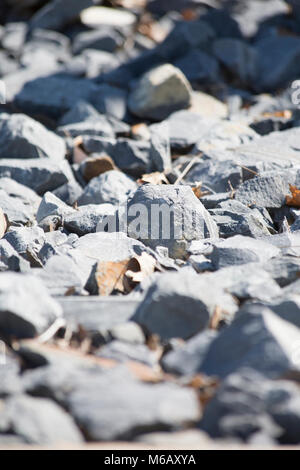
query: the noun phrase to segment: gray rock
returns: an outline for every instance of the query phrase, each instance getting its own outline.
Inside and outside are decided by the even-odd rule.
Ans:
[[[251,238],[239,235],[237,235],[223,241],[215,242],[211,257],[214,267],[217,269],[233,265],[239,265],[256,262],[268,262],[279,254],[279,249],[264,241]]]
[[[163,339],[178,337],[186,339],[198,333],[207,327],[216,307],[220,307],[222,311],[221,316],[229,321],[232,316],[236,311],[237,307],[232,297],[216,284],[211,282],[202,281],[201,276],[189,271],[175,273],[165,273],[158,277],[152,284],[147,291],[144,299],[134,315],[133,320],[147,328],[152,333],[157,333]]]
[[[177,110],[189,107],[191,103],[191,88],[185,77],[180,70],[174,67],[170,64],[166,64],[153,69],[142,77],[129,96],[128,106],[132,113],[142,118],[157,120],[161,120],[165,118],[173,112]]]
[[[116,170],[111,170],[91,179],[87,186],[85,188],[83,193],[78,200],[78,204],[79,206],[91,204],[104,204],[102,203],[120,204],[127,200],[128,196],[138,187],[132,179],[121,172]]]
[[[203,417],[200,423],[200,427],[212,437],[217,438],[233,438],[245,441],[249,441],[256,433],[260,433],[261,440],[263,436],[275,439],[282,435],[282,429],[274,421],[267,404],[268,396],[273,388],[275,396],[286,387],[294,386],[285,382],[269,381],[259,374],[250,369],[245,368],[240,372],[230,375],[219,388],[216,394],[205,409]]]
[[[6,271],[25,272],[30,270],[30,264],[22,257],[18,253],[11,245],[7,240],[3,239],[0,242],[0,271]]]
[[[24,395],[20,395],[6,399],[0,414],[0,427],[1,433],[10,432],[24,439],[27,444],[37,444],[41,445],[59,443],[79,443],[83,441],[82,436],[74,421],[65,411],[52,401],[47,399],[34,398]]]
[[[182,375],[192,375],[198,373],[206,353],[212,341],[216,338],[217,334],[214,330],[208,330],[194,336],[184,344],[176,348],[165,355],[163,357],[161,361],[161,365],[166,372]]]
[[[256,48],[259,58],[259,79],[256,84],[256,86],[259,90],[268,91],[272,91],[285,86],[299,74],[299,68],[300,42],[299,38],[290,36],[280,36],[273,35],[262,39],[256,44]]]
[[[290,323],[281,319],[267,307],[252,305],[245,306],[230,326],[222,331],[220,334],[212,343],[201,366],[201,372],[210,375],[215,375],[222,378],[244,367],[248,367],[262,373],[267,377],[278,378],[292,370],[298,370],[299,366],[296,354],[300,338],[299,329]]]
[[[283,256],[279,257],[276,257],[263,264],[263,267],[278,284],[282,287],[284,287],[295,281],[299,278],[300,262],[299,258],[291,256]]]
[[[122,121],[126,118],[127,114],[127,92],[122,89],[111,86],[107,84],[102,84],[97,87],[92,94],[90,100],[93,105],[99,113],[110,116],[114,118]]]
[[[205,84],[210,83],[214,83],[218,81],[220,71],[219,69],[219,65],[216,59],[205,52],[196,49],[193,49],[173,63],[178,68],[179,68],[189,81],[194,82],[198,84],[201,83]]]
[[[132,317],[138,305],[139,300],[133,300],[127,297],[115,297],[103,298],[95,296],[90,296],[85,298],[75,297],[62,297],[57,299],[63,310],[63,315],[66,320],[69,327],[77,330],[79,324],[87,331],[98,331],[102,332],[111,331],[114,336],[114,328],[120,327]]]
[[[95,108],[91,104],[84,100],[80,100],[75,103],[73,107],[71,107],[69,111],[62,116],[59,121],[59,126],[66,126],[77,123],[80,123],[91,120],[94,121],[99,117],[99,114]]]
[[[15,358],[5,354],[5,363],[3,363],[2,349],[1,347],[0,356],[1,360],[0,369],[0,397],[2,398],[11,395],[18,394],[23,392],[23,386],[20,374],[20,368],[19,364]]]
[[[130,344],[130,343],[117,340],[113,340],[96,351],[96,355],[102,358],[106,358],[114,360],[121,362],[133,361],[148,365],[148,366],[153,367],[157,364],[157,358],[155,352],[151,351],[146,345],[142,344]]]
[[[225,192],[230,191],[231,187],[236,188],[242,183],[242,169],[236,162],[231,159],[224,158],[224,159],[205,158],[195,162],[193,166],[186,176],[185,181],[189,183],[195,183],[201,181],[204,189],[209,189],[216,192]]]
[[[84,50],[88,48],[95,49],[112,53],[123,45],[125,38],[115,29],[111,27],[102,25],[101,29],[89,30],[78,34],[75,38],[73,44],[73,53],[78,54]]]
[[[63,28],[66,25],[71,22],[78,17],[81,11],[86,8],[90,7],[99,2],[91,0],[52,0],[51,2],[46,4],[43,8],[39,9],[35,15],[31,19],[29,26],[31,31],[37,28],[58,30]]]
[[[216,226],[211,217],[201,203],[195,196],[190,188],[186,186],[156,185],[147,184],[139,188],[128,203],[128,232],[131,237],[141,240],[148,246],[154,249],[158,246],[164,246],[168,248],[170,256],[176,258],[184,257],[188,243],[195,239],[208,238],[214,238],[218,237],[218,232]],[[160,212],[162,215],[162,224],[160,220]]]
[[[36,217],[38,224],[45,218],[51,215],[56,215],[62,217],[73,214],[77,211],[66,204],[53,194],[50,192],[46,192],[43,197],[39,206]]]
[[[171,159],[170,143],[169,134],[169,127],[167,123],[163,122],[162,123],[156,124],[151,125],[149,129],[150,130],[151,152],[151,161],[153,170],[161,172],[165,171],[171,168],[172,164]]]
[[[10,178],[2,177],[0,180],[0,189],[5,191],[8,195],[16,200],[20,201],[26,205],[32,207],[35,211],[38,207],[40,203],[41,198],[30,188],[25,186]]]
[[[145,337],[144,333],[142,329],[139,325],[134,322],[129,321],[127,322],[118,324],[110,329],[110,334],[112,338],[120,341],[129,343],[134,344],[145,344]]]
[[[72,180],[72,181],[63,185],[52,191],[52,194],[59,198],[60,199],[67,204],[71,206],[76,202],[81,195],[83,191],[83,189],[80,185],[76,180]],[[1,185],[1,180],[0,183]]]
[[[202,151],[209,151],[215,149],[219,149],[230,150],[241,145],[250,143],[258,138],[258,134],[250,127],[239,122],[222,120],[216,123],[205,130],[205,127],[199,136],[198,134],[197,141],[193,153],[198,153]]]
[[[3,213],[7,216],[8,220],[11,225],[24,225],[28,223],[32,223],[34,219],[34,213],[31,207],[27,205],[25,205],[22,201],[8,195],[4,190],[0,190],[1,210],[2,208]]]
[[[89,136],[83,136],[83,148],[88,153],[105,153],[113,159],[118,168],[125,172],[138,177],[145,173],[149,173],[151,171],[152,163],[153,147],[151,148],[150,142],[144,141],[138,141],[125,138],[111,139]]]
[[[22,114],[15,114],[9,115],[5,113],[0,113],[0,145],[1,149],[0,154],[0,158],[39,158],[43,157],[50,158],[54,160],[60,160],[64,158],[66,152],[66,148],[63,140],[53,133],[48,130],[38,122]]]
[[[236,199],[246,205],[256,204],[257,206],[272,209],[282,207],[286,201],[286,196],[290,194],[289,185],[295,183],[295,173],[291,171],[286,172],[280,171],[272,171],[274,172],[263,173],[251,179],[244,182],[237,190],[235,197]]]
[[[27,250],[37,252],[41,249],[45,241],[45,235],[42,229],[38,227],[34,226],[35,227],[20,227],[9,230],[5,235],[4,239],[20,254],[26,256]]]
[[[114,133],[111,125],[106,117],[102,115],[98,114],[98,116],[93,119],[91,118],[82,122],[78,122],[58,127],[57,132],[62,137],[66,136],[70,136],[73,138],[84,135],[91,135],[110,138],[114,138],[115,134]]]
[[[200,136],[217,123],[217,119],[205,118],[200,114],[186,110],[173,112],[167,120],[169,127],[171,149],[181,152],[191,149],[194,144],[196,143]]]
[[[128,371],[115,369],[100,376],[94,380],[84,384],[77,390],[73,391],[68,399],[68,403],[71,414],[84,430],[90,440],[100,441],[121,440],[131,439],[142,432],[183,427],[188,423],[195,422],[199,415],[199,405],[193,390],[182,388],[174,384],[161,384],[151,385],[136,381],[128,376]]]
[[[0,289],[1,309],[0,314],[0,330],[3,335],[19,338],[33,337],[42,333],[56,320],[61,316],[61,308],[49,295],[42,282],[37,279],[33,276],[14,273],[0,273],[1,286]]]
[[[243,83],[255,84],[255,81],[258,75],[258,55],[255,49],[240,39],[226,38],[216,40],[213,44],[213,53],[227,69]]]
[[[27,30],[27,26],[25,22],[8,22],[5,26],[1,40],[2,47],[7,50],[11,52],[17,53],[21,50],[23,45],[25,41],[25,37]]]
[[[257,263],[250,263],[246,264],[224,267],[213,273],[207,273],[201,276],[209,282],[210,281],[218,285],[225,290],[242,301],[249,299],[256,299],[267,302],[281,295],[282,291],[276,282],[272,278],[270,274]]]
[[[75,233],[79,236],[82,236],[87,234],[96,232],[99,225],[107,216],[116,217],[116,208],[111,204],[107,204],[92,204],[80,206],[79,210],[72,213],[64,217],[64,227],[68,232]]]
[[[266,236],[275,231],[270,222],[266,221],[262,214],[256,208],[252,209],[243,204],[242,204],[235,200],[228,200],[219,204],[219,208],[211,210],[210,213],[218,227],[220,237],[227,238],[236,234],[239,234],[256,238],[262,236]]]
[[[66,183],[74,180],[74,178],[67,160],[63,160],[60,162],[54,162],[47,159],[28,159],[24,160],[16,159],[0,159],[0,178],[4,177],[8,177],[36,191],[40,195],[44,194],[47,191],[51,191]]]
[[[22,89],[15,95],[15,102],[20,109],[27,113],[31,113],[44,114],[55,119],[59,118],[70,109],[74,106],[74,102],[78,100],[90,101],[94,92],[97,91],[97,86],[91,81],[87,79],[73,77],[69,75],[61,73],[54,74],[37,78],[26,82]]]
[[[217,193],[206,195],[205,194],[202,198],[201,196],[201,201],[205,208],[209,210],[210,209],[215,209],[219,207],[220,207],[221,203],[225,201],[227,201],[231,199],[231,194],[230,192],[226,192],[224,193]]]

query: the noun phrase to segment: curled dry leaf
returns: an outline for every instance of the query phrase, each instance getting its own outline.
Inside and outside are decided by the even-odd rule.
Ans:
[[[98,263],[95,275],[96,280],[98,288],[98,294],[102,296],[108,296],[115,290],[125,293],[124,278],[125,273],[128,265],[129,259],[124,260],[115,262],[109,261],[102,261]]]
[[[101,174],[111,170],[116,170],[117,168],[112,158],[106,155],[101,155],[94,157],[89,157],[85,159],[83,169],[83,175],[86,181],[88,182],[93,178]]]
[[[289,206],[298,207],[299,209],[300,205],[300,191],[296,186],[290,185],[289,185],[292,196],[287,195],[286,198],[286,204]]]
[[[156,172],[152,172],[154,173],[145,174],[137,181],[142,184],[148,183],[157,185],[164,184],[169,184],[169,182],[166,177],[164,173]]]
[[[136,256],[131,259],[128,263],[127,268],[125,275],[127,279],[127,288],[130,292],[135,286],[135,285],[143,281],[143,280],[154,272],[156,265],[156,260],[150,255],[144,252],[141,256]]]
[[[277,117],[275,118],[280,118],[291,119],[292,117],[292,112],[289,110],[280,110],[282,111],[269,112],[263,113],[263,117],[268,118]]]
[[[196,197],[199,199],[204,196],[211,193],[208,191],[202,191],[202,183],[200,182],[194,187],[192,187],[192,189]]]
[[[6,217],[1,208],[0,209],[0,240],[3,237],[6,232],[7,228],[7,221]]]
[[[84,151],[81,146],[82,146],[83,140],[81,136],[77,136],[73,141],[74,146],[73,155],[73,159],[74,163],[80,164],[81,162],[85,160],[88,156]]]

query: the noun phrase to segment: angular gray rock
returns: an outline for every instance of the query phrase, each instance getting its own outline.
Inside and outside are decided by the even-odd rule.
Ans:
[[[215,242],[211,257],[215,269],[219,269],[225,267],[233,265],[241,265],[249,263],[266,262],[273,258],[275,258],[280,252],[278,248],[264,241],[251,238],[240,235],[236,235],[223,241]]]
[[[53,194],[50,192],[46,192],[43,197],[39,206],[36,217],[38,223],[40,223],[42,220],[51,215],[56,215],[62,217],[62,218],[70,214],[73,214],[77,211],[66,204]]]
[[[193,240],[205,238],[218,238],[218,233],[216,225],[209,214],[201,203],[195,196],[190,187],[186,186],[156,185],[147,184],[138,189],[128,203],[128,233],[130,237],[140,240],[146,245],[154,249],[158,246],[164,246],[169,249],[169,255],[174,258],[181,258],[186,256],[186,250],[189,243]]]
[[[121,172],[116,170],[111,170],[91,179],[87,186],[85,188],[83,193],[78,200],[78,205],[81,206],[91,204],[101,204],[105,203],[118,204],[122,203],[127,200],[128,196],[137,189],[137,185],[132,179]]]
[[[60,306],[49,295],[42,282],[31,275],[20,274],[16,273],[0,273],[0,330],[2,335],[10,337],[21,338],[29,338],[44,333],[61,315],[62,311]]]
[[[40,123],[23,114],[15,114],[9,115],[5,113],[0,113],[0,158],[40,158],[44,157],[58,161],[63,159],[66,153],[66,149],[64,141],[60,137],[48,130]]]
[[[282,319],[268,308],[264,306],[250,305],[245,306],[238,314],[233,322],[228,328],[224,329],[212,343],[207,353],[201,366],[201,372],[210,375],[217,376],[223,378],[232,373],[237,371],[243,367],[248,367],[257,371],[270,378],[278,378],[292,370],[298,370],[300,366],[298,358],[300,336],[299,329],[290,323]]]
[[[82,236],[87,234],[96,232],[99,224],[103,223],[105,219],[109,216],[113,218],[117,218],[116,209],[112,204],[105,204],[91,204],[80,206],[78,210],[70,214],[65,216],[63,223],[64,227],[68,232],[77,234],[78,236]]]
[[[99,441],[121,440],[131,439],[142,431],[180,428],[198,419],[200,411],[198,401],[193,390],[180,387],[174,384],[161,384],[151,385],[136,381],[129,376],[127,371],[116,369],[105,373],[72,392],[67,401],[71,414],[83,429],[90,440]]]
[[[170,64],[166,64],[157,67],[151,70],[144,75],[137,84],[129,96],[128,106],[131,112],[139,117],[156,120],[161,120],[165,118],[173,112],[177,110],[189,107],[191,103],[191,88],[189,83],[181,71]]]
[[[168,273],[161,274],[151,285],[147,291],[143,300],[132,319],[144,327],[151,333],[156,333],[163,339],[168,339],[176,337],[186,339],[197,334],[208,327],[210,320],[217,307],[221,309],[221,318],[225,321],[229,321],[237,310],[237,306],[233,298],[215,283],[201,280],[201,276],[187,270],[186,272]]]
[[[78,444],[83,441],[82,435],[72,418],[60,407],[51,400],[38,398],[34,398],[24,395],[16,395],[4,401],[0,414],[0,433],[10,432],[22,438],[28,444],[46,445],[70,442],[68,443]]]
[[[0,178],[4,177],[8,177],[36,191],[40,195],[44,194],[47,191],[51,191],[70,181],[75,180],[67,160],[63,160],[60,162],[54,162],[49,159],[28,159],[24,160],[18,159],[0,159]]]
[[[176,347],[165,355],[163,357],[161,361],[161,365],[166,372],[181,375],[192,375],[197,373],[201,368],[201,364],[210,345],[217,335],[217,332],[213,330],[206,330],[205,332],[199,333],[182,345]]]
[[[3,212],[7,217],[10,224],[15,225],[24,225],[28,223],[32,223],[34,219],[34,212],[30,206],[23,203],[22,200],[16,199],[15,197],[7,195],[6,191],[0,189],[0,200],[1,208]]]

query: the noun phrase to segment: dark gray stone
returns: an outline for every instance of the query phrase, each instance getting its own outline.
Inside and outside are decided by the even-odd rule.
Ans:
[[[275,232],[274,228],[263,216],[256,208],[252,209],[243,204],[242,204],[235,200],[230,200],[220,203],[218,208],[209,211],[218,227],[220,237],[227,238],[236,234],[239,234],[256,238],[268,235]]]
[[[19,338],[33,337],[44,332],[51,324],[61,316],[61,308],[49,295],[42,282],[35,278],[34,276],[14,273],[0,273],[0,296],[1,300],[0,323],[0,330],[3,335]]]
[[[169,249],[169,256],[177,258],[185,257],[188,244],[193,240],[204,238],[218,238],[218,232],[215,224],[209,214],[188,186],[154,185],[147,184],[139,188],[128,203],[128,232],[131,237],[141,240],[148,246],[154,249],[158,246],[164,246]],[[162,220],[160,220],[160,210],[162,214]]]
[[[217,39],[213,44],[213,52],[215,56],[229,71],[243,83],[254,84],[255,86],[255,81],[258,77],[258,55],[255,49],[240,39],[228,38]]]
[[[173,63],[175,66],[180,69],[189,81],[194,82],[198,84],[201,83],[205,84],[210,83],[214,83],[218,81],[220,72],[218,63],[216,59],[205,52],[196,49],[192,49],[185,55]]]
[[[75,233],[79,236],[82,236],[87,234],[96,232],[98,226],[107,216],[116,217],[116,208],[111,204],[100,204],[92,204],[80,206],[78,211],[64,217],[64,222],[63,220],[64,227],[68,232]]]
[[[152,164],[151,160],[153,153],[153,147],[151,148],[150,142],[144,141],[138,141],[125,138],[111,139],[89,136],[83,136],[83,148],[88,153],[105,153],[113,159],[118,168],[125,172],[138,177],[151,171]]]
[[[22,257],[18,253],[7,240],[3,239],[0,242],[0,271],[5,271],[26,272],[30,270],[30,264]]]
[[[77,444],[81,443],[83,440],[81,433],[73,420],[65,411],[52,401],[47,399],[34,398],[24,395],[20,395],[6,399],[0,414],[0,427],[1,433],[5,433],[10,432],[24,439],[26,443],[42,445],[67,442]]]
[[[147,291],[144,299],[134,315],[133,320],[147,328],[152,333],[156,333],[163,339],[167,339],[178,337],[186,339],[198,333],[206,328],[217,306],[221,307],[223,319],[227,317],[228,322],[236,310],[237,306],[232,297],[216,284],[211,282],[202,281],[201,276],[189,271],[175,273],[165,273],[159,276],[152,284]]]
[[[163,429],[168,430],[181,427],[196,420],[199,415],[199,405],[194,391],[188,388],[184,389],[174,384],[160,384],[152,385],[139,382],[131,378],[126,370],[115,369],[100,376],[94,380],[84,384],[77,390],[73,391],[68,399],[69,408],[72,415],[82,428],[90,440],[101,441],[106,441],[122,439],[130,439],[143,432]]]
[[[15,114],[9,115],[5,113],[0,113],[0,158],[39,158],[44,157],[56,160],[60,160],[64,158],[66,151],[65,143],[60,137],[49,131],[38,122],[22,114]]]
[[[0,159],[0,178],[4,177],[8,177],[34,190],[41,195],[47,191],[51,191],[74,179],[71,169],[67,161],[63,160],[60,162],[54,162],[47,159],[28,159],[24,160],[16,159]]]
[[[45,218],[51,215],[56,215],[62,217],[62,218],[70,214],[74,214],[76,211],[70,207],[53,194],[50,192],[46,192],[43,197],[39,206],[36,217],[38,224]]]
[[[129,96],[128,105],[131,112],[141,118],[156,120],[161,120],[165,118],[175,111],[181,109],[188,108],[191,103],[191,88],[187,80],[180,70],[174,67],[170,64],[166,64],[155,68],[146,73],[138,82]]]
[[[161,172],[165,171],[171,168],[172,164],[171,159],[170,143],[169,132],[169,127],[167,123],[163,122],[162,123],[156,124],[151,125],[149,129],[150,133],[151,151],[150,150],[152,168],[153,170]]]
[[[119,31],[111,27],[102,25],[101,29],[91,30],[80,33],[75,37],[73,44],[73,53],[77,54],[81,53],[84,49],[90,48],[113,53],[117,48],[119,48],[123,45],[125,38],[121,35]]]
[[[111,125],[106,117],[102,115],[98,114],[98,116],[94,118],[91,118],[82,122],[78,122],[58,127],[56,132],[62,137],[66,136],[70,136],[73,138],[84,135],[92,135],[100,137],[114,138],[115,136]]]
[[[127,112],[127,92],[120,88],[118,88],[105,84],[103,84],[98,86],[96,90],[94,90],[89,101],[91,102],[98,112],[102,114],[111,116],[117,119],[122,121],[126,118]]]
[[[59,126],[66,126],[77,123],[80,123],[91,120],[94,121],[99,117],[99,114],[95,108],[88,102],[83,100],[80,100],[75,103],[73,107],[71,107],[69,111],[62,116],[59,121]]]
[[[120,204],[127,200],[129,195],[136,190],[137,186],[135,182],[132,179],[121,172],[116,170],[110,170],[90,180],[90,181],[84,189],[83,194],[79,197],[78,202],[79,206],[91,204],[104,204],[102,203]]]
[[[214,267],[217,269],[233,265],[240,265],[249,263],[266,262],[280,254],[279,249],[264,241],[251,238],[239,235],[237,235],[223,241],[215,242],[211,257]]]
[[[80,185],[76,180],[72,181],[63,185],[52,191],[52,194],[59,198],[60,199],[67,204],[72,206],[78,199],[81,195],[83,191],[83,189]],[[1,186],[1,182],[0,180],[0,184]]]
[[[219,335],[212,343],[205,357],[201,367],[201,372],[210,375],[217,376],[223,378],[245,366],[262,373],[267,377],[278,378],[292,370],[299,370],[299,362],[295,353],[299,344],[300,337],[299,329],[290,323],[281,319],[267,307],[254,305],[249,304],[245,306],[230,326],[222,331]]]
[[[211,343],[217,335],[217,332],[212,330],[208,330],[194,336],[194,337],[182,345],[176,347],[164,356],[161,361],[161,365],[166,372],[181,375],[192,375],[198,373],[206,353]]]
[[[299,258],[291,256],[282,256],[269,260],[268,262],[264,263],[263,267],[278,284],[282,287],[284,287],[295,281],[299,278],[300,262]]]

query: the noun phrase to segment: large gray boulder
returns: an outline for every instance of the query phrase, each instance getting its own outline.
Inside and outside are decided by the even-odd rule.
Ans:
[[[169,249],[169,255],[174,258],[182,258],[186,256],[186,250],[189,243],[193,240],[205,238],[218,238],[218,231],[216,225],[212,218],[202,204],[196,197],[190,187],[186,186],[156,185],[149,184],[143,186],[138,189],[128,203],[128,233],[130,237],[140,240],[146,245],[154,249],[158,246],[164,246]]]

